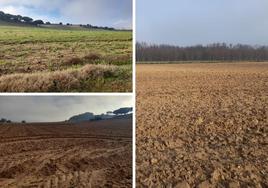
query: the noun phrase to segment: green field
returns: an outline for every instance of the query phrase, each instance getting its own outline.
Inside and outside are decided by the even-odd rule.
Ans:
[[[27,27],[5,26],[0,26],[0,92],[98,92],[107,91],[114,92],[131,91],[132,87],[132,32],[128,31],[116,31],[79,29],[61,29],[49,28]]]

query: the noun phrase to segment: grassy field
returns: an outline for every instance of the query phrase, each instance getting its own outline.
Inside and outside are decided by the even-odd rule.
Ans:
[[[30,27],[0,26],[0,92],[69,92],[116,91],[131,91],[132,87],[132,32],[126,31],[114,31],[79,29],[61,29]]]
[[[237,63],[203,63],[181,64],[145,64],[137,65],[137,130],[136,134],[137,142],[137,158],[136,162],[137,176],[137,187],[196,187],[200,188],[217,187],[267,187],[268,183],[267,148],[268,139],[267,135],[268,131],[268,63],[255,62]]]

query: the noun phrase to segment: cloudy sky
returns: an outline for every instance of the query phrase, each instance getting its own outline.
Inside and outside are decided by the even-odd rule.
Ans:
[[[137,39],[140,41],[144,41],[152,43],[164,43],[187,46],[188,45],[205,44],[217,42],[235,43],[268,45],[268,0],[165,0],[136,0],[137,4],[136,9]]]
[[[25,16],[29,16],[35,19],[41,19],[45,21],[55,22],[57,23],[61,22],[65,23],[84,24],[90,24],[100,26],[106,26],[118,28],[132,28],[132,0],[48,0],[0,0],[0,10],[4,11],[4,12],[17,15],[18,14]]]
[[[86,112],[92,112],[96,114],[106,113],[108,111],[112,111],[122,107],[132,107],[132,97],[128,96],[52,96],[54,97],[48,96],[0,96],[0,118],[4,118],[9,119],[13,121],[18,121],[25,120],[28,122],[51,122],[67,120],[72,116]]]

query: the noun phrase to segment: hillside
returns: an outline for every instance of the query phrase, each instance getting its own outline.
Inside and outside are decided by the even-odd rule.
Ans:
[[[87,112],[82,114],[76,115],[72,117],[67,121],[71,122],[80,122],[93,120],[95,117],[93,113]]]
[[[91,25],[89,30],[87,26],[47,24],[39,25],[24,24],[2,20],[0,26],[0,91],[3,92],[126,92],[132,90],[132,32],[128,31],[117,31],[100,28],[96,29]]]
[[[94,113],[88,112],[81,114],[73,116],[70,118],[69,118],[68,122],[75,123],[90,121],[95,121],[111,119],[127,119],[131,117],[132,117],[132,107],[126,107],[124,108],[120,108],[113,111],[107,112],[104,115],[104,113],[97,115],[92,114]]]
[[[27,16],[15,15],[5,13],[2,11],[0,11],[0,25],[11,26],[27,26],[38,27],[58,29],[80,30],[83,29],[94,29],[111,30],[115,30],[114,28],[103,26],[94,26],[90,24],[76,24],[66,23],[66,25],[65,26],[62,22],[58,23],[45,22],[42,20],[35,20],[32,18]]]

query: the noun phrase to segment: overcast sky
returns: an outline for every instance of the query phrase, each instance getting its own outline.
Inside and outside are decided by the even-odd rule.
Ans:
[[[268,45],[268,0],[165,0],[136,0],[137,4],[136,9],[137,37],[138,41],[143,41],[151,43],[165,43],[186,46],[190,45],[203,44],[218,42],[234,43]]]
[[[59,23],[59,22],[79,24],[90,24],[100,26],[106,26],[118,28],[123,28],[127,29],[132,28],[132,0],[0,0],[0,10],[4,11],[4,12],[17,15],[18,14],[25,16],[29,16],[35,19],[41,19],[45,21],[55,22]]]
[[[86,112],[92,112],[96,114],[106,113],[108,111],[112,111],[122,107],[132,107],[132,97],[128,96],[52,96],[54,97],[48,96],[0,96],[0,118],[4,118],[9,119],[13,121],[20,121],[25,120],[28,122],[51,122],[67,120],[72,116]]]

